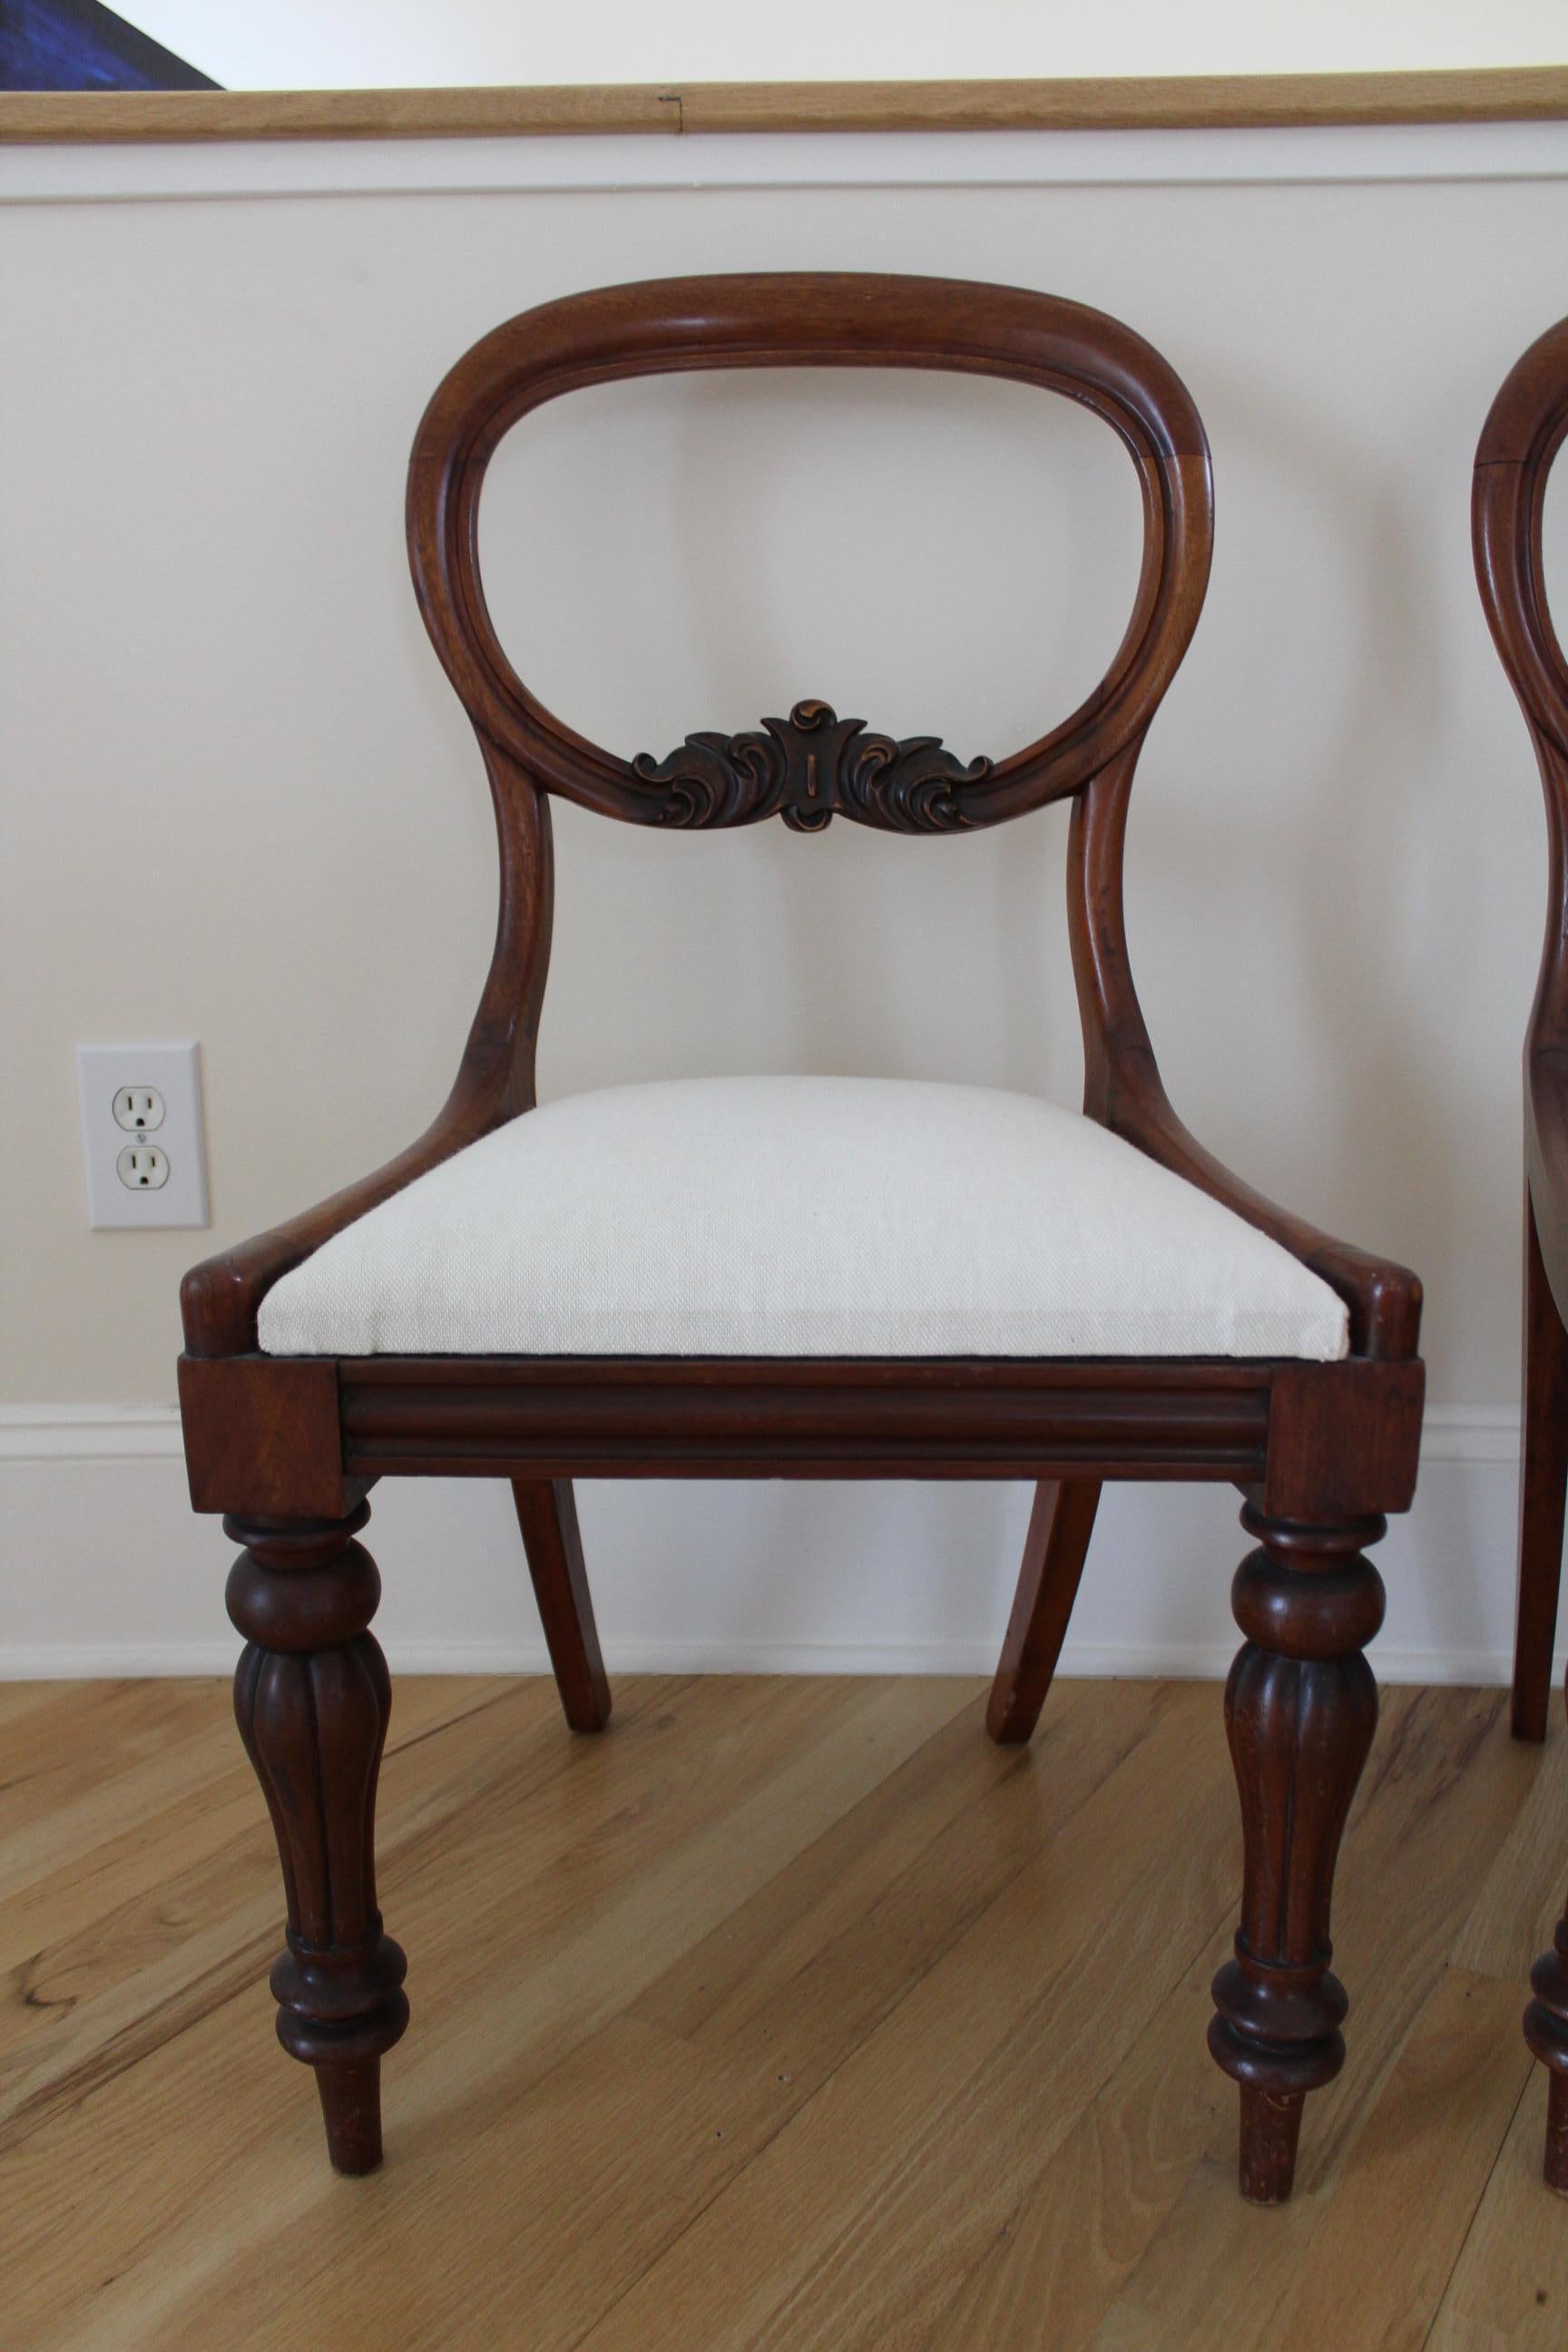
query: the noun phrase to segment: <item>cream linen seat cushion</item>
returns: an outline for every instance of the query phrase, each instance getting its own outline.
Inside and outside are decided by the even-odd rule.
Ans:
[[[645,1083],[569,1097],[524,1115],[468,1147],[355,1222],[279,1281],[261,1302],[258,1342],[268,1355],[450,1354],[889,1357],[1341,1357],[1347,1351],[1347,1312],[1336,1293],[1272,1240],[1091,1120],[1031,1097],[970,1087],[876,1079],[763,1077]]]

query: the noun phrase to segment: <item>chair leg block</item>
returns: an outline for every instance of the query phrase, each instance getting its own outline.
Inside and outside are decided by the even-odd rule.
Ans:
[[[1375,1731],[1376,1685],[1362,1652],[1383,1621],[1383,1581],[1360,1548],[1384,1531],[1381,1517],[1344,1525],[1309,1526],[1265,1517],[1248,1506],[1242,1522],[1260,1541],[1234,1580],[1232,1606],[1245,1638],[1226,1688],[1226,1727],[1241,1803],[1245,1860],[1242,1915],[1233,1957],[1214,1979],[1210,2052],[1241,2088],[1240,2189],[1248,2201],[1274,2205],[1290,2196],[1304,2095],[1331,2080],[1343,2063],[1346,1993],[1329,1969],[1331,1883],[1342,1828]]]
[[[1548,2116],[1543,2176],[1548,2187],[1568,2198],[1568,1910],[1566,1906],[1550,1950],[1535,1962],[1531,1978],[1532,1998],[1523,2018],[1524,2037],[1533,2054],[1549,2071]]]
[[[1524,1206],[1523,1418],[1516,1630],[1511,1720],[1514,1738],[1534,1743],[1545,1739],[1551,1698],[1552,1669],[1562,1570],[1565,1506],[1568,1497],[1568,1341],[1542,1256],[1532,1203],[1527,1185]]]
[[[404,1953],[384,1932],[374,1885],[374,1822],[376,1786],[390,1707],[390,1685],[383,1653],[367,1629],[379,1597],[379,1578],[370,1554],[353,1538],[369,1515],[363,1504],[349,1518],[327,1521],[225,1520],[226,1530],[246,1547],[231,1570],[226,1596],[232,1620],[247,1639],[235,1677],[235,1705],[239,1731],[268,1801],[279,1849],[287,1902],[287,1943],[271,1973],[279,2039],[290,2054],[315,2068],[331,2163],[342,2173],[369,2172],[382,2160],[379,2063],[407,2026]]]

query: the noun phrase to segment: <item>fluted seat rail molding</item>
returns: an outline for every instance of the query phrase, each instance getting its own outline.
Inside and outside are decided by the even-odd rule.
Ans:
[[[186,1276],[181,1389],[192,1496],[245,1545],[229,1599],[243,1633],[240,1725],[269,1800],[284,1868],[289,1947],[273,1977],[285,2048],[315,2068],[333,2162],[358,2171],[380,2158],[380,2061],[405,2028],[402,1952],[384,1932],[374,1893],[374,1790],[391,1691],[369,1625],[378,1586],[361,1533],[377,1478],[459,1474],[508,1479],[567,1721],[579,1733],[605,1732],[611,1706],[573,1493],[577,1476],[1030,1479],[1037,1498],[986,1721],[997,1741],[1027,1740],[1048,1694],[1107,1479],[1205,1480],[1237,1486],[1251,1546],[1232,1590],[1243,1642],[1225,1702],[1241,1812],[1246,1881],[1234,1958],[1215,1978],[1211,2051],[1240,2089],[1240,2187],[1263,2204],[1289,2195],[1305,2099],[1343,2063],[1347,1995],[1331,1970],[1330,1904],[1339,1840],[1376,1724],[1376,1689],[1363,1653],[1383,1618],[1383,1584],[1366,1552],[1414,1494],[1423,1395],[1417,1278],[1265,1200],[1204,1150],[1170,1105],[1130,971],[1121,855],[1138,754],[1200,618],[1213,544],[1209,446],[1194,403],[1168,362],[1128,325],[1043,290],[919,277],[797,272],[670,279],[589,290],[523,313],[480,340],[439,383],[416,434],[405,519],[415,590],[436,652],[472,724],[493,797],[501,872],[495,951],[450,1096],[424,1135],[374,1175]],[[1142,493],[1142,559],[1124,635],[1094,691],[1018,744],[890,734],[877,711],[836,711],[795,678],[739,734],[707,724],[626,758],[563,723],[528,688],[491,623],[478,554],[485,468],[503,436],[545,402],[617,379],[707,370],[827,366],[998,376],[1081,404],[1121,439]],[[1068,800],[1068,917],[1085,1048],[1080,1110],[961,1086],[813,1076],[651,1082],[536,1108],[535,1054],[552,938],[553,797],[637,826],[714,829],[782,819],[806,859],[835,819],[931,843]]]

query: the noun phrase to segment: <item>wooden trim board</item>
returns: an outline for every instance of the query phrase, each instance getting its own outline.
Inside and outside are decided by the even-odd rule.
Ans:
[[[571,134],[1012,129],[1029,130],[1275,127],[1568,119],[1568,64],[1479,69],[1364,73],[979,80],[581,86],[367,90],[65,93],[0,92],[0,140],[16,143],[305,139],[451,138]]]

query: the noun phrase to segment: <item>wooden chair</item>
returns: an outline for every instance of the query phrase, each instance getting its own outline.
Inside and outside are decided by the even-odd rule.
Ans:
[[[1105,1479],[1232,1482],[1253,1542],[1232,1591],[1244,1640],[1225,1700],[1246,1843],[1240,1932],[1214,1987],[1213,2055],[1241,2087],[1241,2189],[1260,2203],[1289,2194],[1304,2095],[1339,2071],[1346,1995],[1329,1968],[1331,1886],[1341,1832],[1375,1727],[1376,1688],[1362,1652],[1382,1622],[1383,1585],[1363,1552],[1414,1492],[1422,1397],[1416,1279],[1322,1234],[1244,1187],[1188,1135],[1164,1094],[1128,968],[1121,897],[1122,841],[1137,753],[1196,624],[1211,557],[1210,460],[1200,417],[1173,369],[1136,334],[1100,313],[1033,291],[911,278],[787,274],[686,279],[601,289],[524,313],[480,341],[437,390],[412,451],[406,518],[415,584],[430,636],[479,735],[500,829],[500,907],[494,958],[451,1096],[424,1137],[374,1176],[186,1277],[181,1389],[193,1500],[244,1546],[230,1578],[239,1727],[271,1807],[288,1895],[288,1945],[272,1975],[280,2040],[315,2070],[333,2164],[363,2172],[380,2158],[379,2060],[405,2031],[404,1955],[384,1932],[373,1885],[373,1813],[389,1683],[370,1624],[379,1580],[359,1537],[376,1478],[466,1473],[508,1477],[568,1723],[593,1733],[610,1715],[570,1481],[586,1476],[987,1478],[1038,1481],[1022,1571],[986,1721],[996,1740],[1027,1739],[1050,1684]],[[696,734],[668,758],[624,761],[566,728],[524,689],[495,638],[479,583],[475,520],[487,461],[506,431],[545,400],[605,380],[679,371],[827,364],[1005,376],[1083,403],[1120,435],[1141,481],[1145,543],[1132,617],[1105,679],[1062,725],[1005,759],[959,761],[930,737],[894,742],[809,701],[747,735]],[[1086,1051],[1085,1117],[980,1090],[794,1079],[627,1088],[535,1109],[534,1054],[552,924],[551,794],[649,826],[853,822],[913,835],[963,832],[1070,797],[1069,917]]]
[[[1543,784],[1551,853],[1544,948],[1524,1045],[1524,1264],[1523,1440],[1512,1723],[1516,1738],[1538,1742],[1545,1738],[1561,1574],[1568,1465],[1568,667],[1550,618],[1542,563],[1542,514],[1549,471],[1568,430],[1568,319],[1548,331],[1524,353],[1504,382],[1483,428],[1474,471],[1473,520],[1478,581],[1494,639],[1530,728]],[[1545,2177],[1552,2187],[1568,2195],[1568,1919],[1566,1913],[1552,1951],[1536,1963],[1524,2027],[1531,2048],[1551,2072]]]

